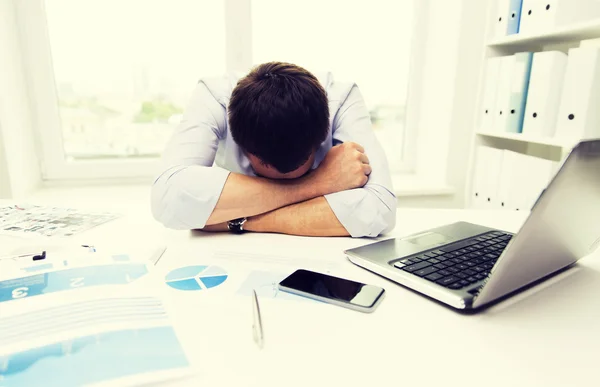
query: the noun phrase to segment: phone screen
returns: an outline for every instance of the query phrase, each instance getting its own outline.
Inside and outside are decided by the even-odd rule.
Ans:
[[[281,281],[280,286],[329,299],[345,302],[366,307],[370,307],[374,305],[384,290],[381,288],[349,280],[331,276],[324,274],[300,269]]]

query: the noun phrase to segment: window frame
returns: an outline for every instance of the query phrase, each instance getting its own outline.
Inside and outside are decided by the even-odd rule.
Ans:
[[[397,174],[419,174],[417,151],[420,147],[420,142],[425,140],[419,136],[418,131],[420,119],[423,83],[424,74],[423,73],[424,64],[426,60],[426,46],[428,26],[429,0],[413,0],[414,4],[414,10],[411,42],[410,51],[410,56],[408,89],[406,103],[405,131],[403,145],[403,159],[401,163],[395,170]]]
[[[57,91],[54,75],[48,28],[44,6],[44,0],[33,0],[25,2],[16,2],[16,12],[23,56],[27,75],[33,114],[32,120],[37,139],[36,144],[43,180],[114,179],[143,176],[150,176],[156,171],[159,165],[159,160],[153,159],[137,159],[123,160],[118,158],[102,160],[79,160],[75,162],[70,162],[65,158]]]
[[[68,161],[65,157],[57,91],[54,74],[48,28],[44,4],[44,0],[15,1],[16,18],[19,29],[19,42],[23,57],[32,112],[32,122],[35,134],[42,181],[64,181],[114,180],[134,178],[149,179],[156,175],[160,167],[160,158],[116,158],[112,159]],[[421,72],[425,49],[423,43],[425,38],[419,34],[426,29],[427,11],[426,1],[414,1],[415,13],[411,46],[408,91],[406,103],[405,131],[403,144],[404,156],[401,165],[389,166],[397,174],[415,173],[418,169],[416,163],[419,138],[418,133],[420,90],[423,76]],[[252,66],[252,39],[251,0],[225,0],[224,10],[226,42],[226,71],[245,71]]]

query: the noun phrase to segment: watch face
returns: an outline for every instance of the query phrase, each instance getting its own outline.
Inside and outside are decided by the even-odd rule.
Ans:
[[[245,221],[247,219],[243,218],[238,218],[240,219],[236,219],[232,221],[232,224],[238,225],[242,225]]]
[[[243,224],[246,222],[246,218],[238,218],[240,219],[235,219],[228,222],[228,226],[229,230],[235,233],[242,233],[243,231]]]

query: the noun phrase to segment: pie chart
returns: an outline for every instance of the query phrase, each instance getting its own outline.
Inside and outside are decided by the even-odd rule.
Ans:
[[[167,285],[175,289],[188,291],[205,290],[222,284],[228,277],[227,272],[222,268],[215,266],[189,266],[183,267],[173,270],[165,276],[165,280]]]

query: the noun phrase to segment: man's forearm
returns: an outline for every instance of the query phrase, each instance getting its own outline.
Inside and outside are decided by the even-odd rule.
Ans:
[[[326,194],[326,192],[321,192],[320,186],[313,181],[310,175],[299,179],[277,181],[231,173],[228,178],[214,210],[206,223],[208,226],[221,224],[230,220],[242,217],[249,217],[301,202]]]
[[[249,218],[244,226],[245,230],[257,232],[267,232],[306,236],[348,236],[349,234],[337,218],[325,198],[321,196],[310,200],[280,208],[276,210]]]
[[[349,236],[349,234],[337,218],[331,209],[327,201],[323,196],[310,200],[274,210],[270,212],[248,218],[244,226],[245,231],[269,233],[278,233],[303,236]],[[211,232],[224,232],[228,231],[227,221],[216,225],[206,226],[202,231]]]

